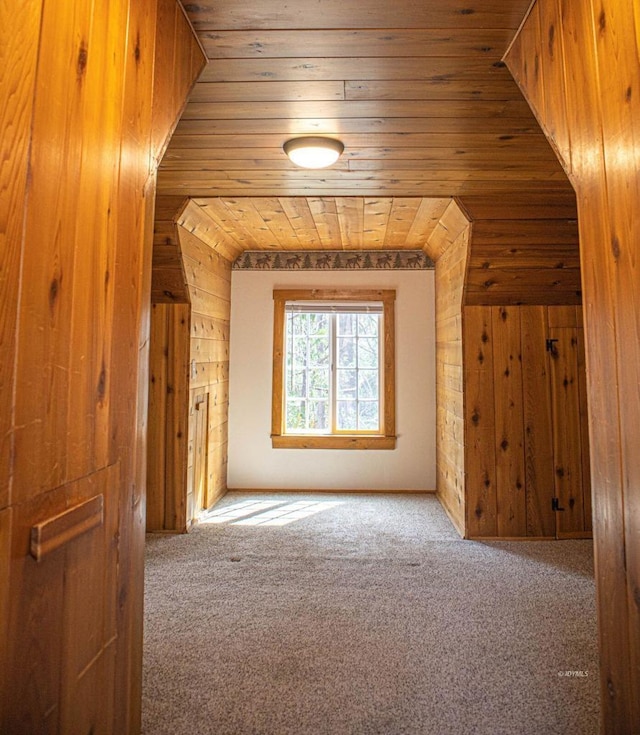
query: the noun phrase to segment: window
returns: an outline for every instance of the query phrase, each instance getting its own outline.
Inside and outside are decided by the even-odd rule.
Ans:
[[[394,290],[274,290],[274,333],[272,443],[275,448],[363,448],[390,449],[395,447],[395,413]]]

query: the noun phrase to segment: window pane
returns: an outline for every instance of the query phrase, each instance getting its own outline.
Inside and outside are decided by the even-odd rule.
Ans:
[[[350,309],[344,302],[334,311],[331,306],[318,302],[318,310],[303,313],[287,312],[284,364],[284,432],[328,434],[334,429],[343,432],[380,432],[383,421],[381,414],[382,346],[380,330],[384,320],[382,313],[340,313],[341,309]],[[361,308],[362,304],[355,304],[355,309]]]
[[[329,427],[329,418],[328,401],[308,401],[308,427],[310,430],[321,431],[326,431]]]
[[[353,431],[357,430],[357,405],[356,401],[337,401],[337,428],[344,431],[353,430]]]
[[[294,401],[286,401],[286,430],[293,431],[300,431],[306,429],[306,405],[305,401]]]
[[[365,337],[365,338],[358,338],[358,366],[360,369],[367,368],[372,368],[377,369],[379,357],[378,348],[378,338]]]
[[[309,329],[308,333],[311,335],[328,335],[329,315],[325,313],[312,313],[308,315],[309,321]]]
[[[304,335],[308,334],[308,314],[292,314],[291,317],[293,334],[298,335]]]
[[[353,314],[339,314],[337,319],[338,325],[338,335],[343,336],[356,335],[357,315]]]
[[[378,336],[379,319],[379,315],[375,314],[361,314],[357,316],[357,332],[359,336]]]
[[[337,370],[337,399],[355,399],[357,396],[357,370]]]
[[[302,398],[306,397],[307,381],[307,374],[305,370],[295,370],[297,371],[290,372],[287,387],[287,397]]]
[[[349,337],[345,338],[338,338],[338,368],[356,368],[356,342],[354,338]]]
[[[292,353],[294,366],[301,367],[306,366],[307,362],[307,350],[308,342],[306,337],[293,337],[293,348]]]
[[[379,429],[379,406],[378,401],[368,401],[358,403],[358,429],[375,431]]]
[[[309,397],[314,398],[320,398],[328,400],[329,394],[329,388],[330,374],[328,369],[314,369],[309,371]]]
[[[329,366],[329,357],[330,353],[328,336],[318,336],[310,339],[309,346],[309,358],[310,366]]]
[[[373,370],[362,370],[358,372],[358,398],[361,400],[377,399],[379,397],[378,388],[378,372]]]

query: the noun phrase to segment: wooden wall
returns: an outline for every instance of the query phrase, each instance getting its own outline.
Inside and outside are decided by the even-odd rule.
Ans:
[[[468,220],[455,201],[451,201],[430,237],[425,250],[435,260],[436,324],[436,404],[437,408],[436,461],[437,468],[436,485],[438,497],[461,535],[465,533],[464,431],[464,395],[462,351],[462,308],[467,267],[470,227]]]
[[[193,200],[171,216],[171,206],[178,201],[162,202],[168,220],[156,220],[152,295],[153,303],[150,380],[147,530],[184,532],[195,521],[200,510],[211,506],[226,492],[227,475],[229,340],[231,267],[235,251],[224,246],[226,235]]]
[[[10,733],[134,733],[139,730],[141,673],[146,405],[151,239],[156,165],[203,58],[180,6],[174,0],[95,3],[72,0],[63,4],[26,0],[17,12],[1,13],[0,184],[3,194],[0,210],[0,545],[0,731]],[[171,50],[171,65],[164,65],[166,43]]]
[[[640,230],[638,207],[640,200],[640,147],[638,140],[640,113],[640,65],[637,40],[640,36],[639,4],[623,0],[578,0],[538,0],[507,56],[507,63],[554,146],[577,191],[587,360],[597,588],[598,592],[604,729],[609,733],[636,733],[640,722],[640,434],[640,401],[637,394],[640,383],[640,294],[637,259]]]
[[[187,527],[187,466],[189,454],[189,406],[188,399],[189,379],[191,310],[189,303],[153,303],[151,315],[149,370],[149,394],[146,531],[178,530],[185,531]]]
[[[467,499],[467,537],[530,537],[545,538],[590,536],[591,514],[581,309],[573,306],[511,306],[468,306],[464,308],[465,456]],[[553,512],[551,503],[555,496],[564,511]],[[546,345],[547,339],[556,339],[549,351]]]
[[[473,222],[473,238],[465,294],[465,303],[481,305],[534,304],[581,304],[581,297],[578,230],[576,218],[510,218],[509,206],[505,206],[503,219],[497,219],[497,207],[491,218],[470,216]]]

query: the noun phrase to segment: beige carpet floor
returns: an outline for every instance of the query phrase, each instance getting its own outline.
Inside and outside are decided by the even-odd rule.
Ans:
[[[592,543],[588,541],[478,543],[460,540],[433,496],[292,494],[268,495],[230,493],[189,536],[148,535],[144,659],[143,724],[144,735],[370,735],[590,735],[598,732],[599,700]]]

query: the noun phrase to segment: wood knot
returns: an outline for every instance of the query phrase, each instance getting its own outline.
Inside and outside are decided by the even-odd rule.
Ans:
[[[480,416],[476,409],[471,416],[471,420],[474,426],[478,425],[480,420]]]
[[[481,336],[481,341],[486,344],[489,341],[489,337],[486,331],[483,331],[482,335]]]
[[[508,449],[509,445],[507,438],[503,439],[500,445],[501,449],[504,451],[505,451]]]
[[[476,517],[479,519],[482,517],[483,513],[482,507],[478,506],[477,505],[474,512]]]
[[[85,73],[88,60],[88,50],[85,41],[82,41],[78,52],[77,63],[76,70],[77,68],[77,76],[82,77]]]
[[[49,295],[49,301],[50,309],[53,310],[59,292],[60,284],[58,278],[54,278],[50,284]]]
[[[605,31],[606,29],[607,24],[606,15],[604,9],[600,13],[598,22],[599,24],[599,29],[601,33]]]
[[[612,236],[611,245],[612,253],[615,260],[619,259],[621,251],[619,238],[615,235]]]
[[[460,16],[461,15],[471,15],[475,13],[475,10],[471,8],[464,8],[459,11]]]
[[[626,91],[625,98],[627,103],[629,103],[631,101],[632,97],[632,88],[633,87],[629,86]]]
[[[103,361],[100,372],[98,381],[97,390],[98,397],[100,401],[103,401],[106,393],[106,368]]]

